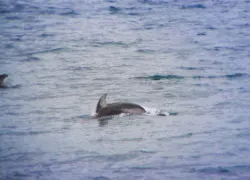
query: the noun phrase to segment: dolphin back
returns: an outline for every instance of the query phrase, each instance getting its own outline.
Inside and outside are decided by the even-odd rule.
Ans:
[[[107,116],[118,115],[123,113],[130,114],[141,114],[146,112],[144,108],[139,105],[131,103],[110,103],[112,104],[107,104],[104,108],[100,109],[97,115],[97,117]]]

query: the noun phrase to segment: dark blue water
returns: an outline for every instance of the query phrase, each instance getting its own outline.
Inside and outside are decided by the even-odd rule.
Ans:
[[[10,76],[4,82],[5,88],[0,88],[0,179],[93,179],[97,180],[120,179],[250,179],[250,15],[250,0],[209,0],[205,1],[197,0],[182,1],[174,0],[129,0],[125,1],[107,0],[76,1],[59,0],[55,1],[35,0],[0,0],[0,73],[6,73]],[[109,93],[108,102],[125,101],[137,103],[149,109],[150,114],[131,116],[120,116],[104,121],[91,118],[98,99],[104,93]],[[158,111],[165,112],[169,116],[155,116]]]

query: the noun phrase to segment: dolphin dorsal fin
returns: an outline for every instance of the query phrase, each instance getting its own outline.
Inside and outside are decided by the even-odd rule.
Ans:
[[[106,102],[107,93],[106,93],[102,95],[99,100],[96,108],[96,112],[97,114],[100,110],[101,109],[107,106],[107,100]]]
[[[0,86],[4,85],[3,84],[4,79],[8,77],[8,75],[6,74],[0,74]]]

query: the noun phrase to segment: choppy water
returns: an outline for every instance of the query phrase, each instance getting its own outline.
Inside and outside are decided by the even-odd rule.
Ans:
[[[250,0],[210,0],[206,1],[192,0],[187,1],[169,0],[129,0],[125,1],[107,0],[76,1],[59,0],[55,1],[35,0],[0,0],[0,73],[8,73],[9,77],[5,81],[6,88],[0,89],[0,175],[1,179],[137,179],[250,179],[250,173],[250,47]],[[140,115],[136,116],[119,116],[107,121],[99,121],[90,118],[99,97],[106,91],[109,95],[109,101],[126,101],[138,103],[152,110],[163,111],[171,116]]]

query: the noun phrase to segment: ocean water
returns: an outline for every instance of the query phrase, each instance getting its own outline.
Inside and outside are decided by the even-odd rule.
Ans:
[[[6,180],[49,179],[89,179],[97,180],[120,179],[142,179],[146,180],[163,179],[250,179],[250,20],[250,0],[190,0],[186,1],[176,0],[91,0],[87,1],[79,0],[70,1],[66,0],[49,1],[41,0],[0,0],[0,73],[6,73],[10,76],[4,82],[5,88],[0,88],[0,179]],[[124,101],[137,103],[147,108],[150,113],[141,115],[119,116],[103,121],[91,118],[97,102],[102,93],[108,93],[108,102]],[[156,116],[157,112],[163,112],[168,116]]]

